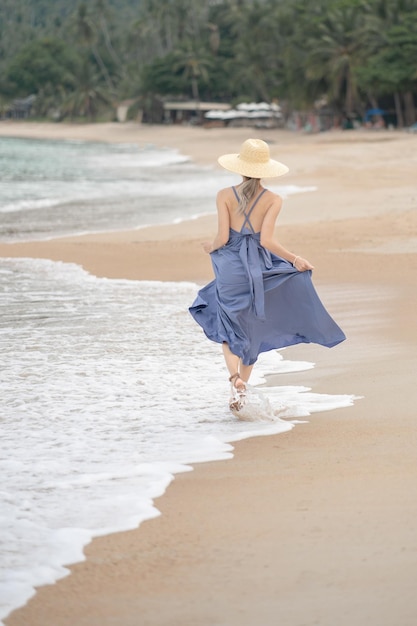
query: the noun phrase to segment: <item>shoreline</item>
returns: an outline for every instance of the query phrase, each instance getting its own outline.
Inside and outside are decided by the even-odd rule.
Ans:
[[[417,616],[413,585],[416,572],[414,522],[417,506],[410,496],[416,481],[414,372],[417,364],[415,315],[417,295],[411,288],[417,267],[415,197],[411,182],[417,159],[411,152],[417,142],[407,136],[355,140],[340,133],[329,138],[307,136],[282,139],[282,145],[294,164],[294,184],[319,183],[317,192],[295,196],[285,202],[297,215],[279,222],[281,241],[314,260],[317,290],[336,285],[352,299],[339,303],[350,332],[343,348],[328,350],[315,346],[295,346],[285,352],[294,358],[318,363],[311,371],[283,375],[282,384],[304,384],[319,393],[350,393],[364,397],[352,407],[310,416],[308,423],[276,436],[257,437],[234,443],[233,460],[197,464],[190,473],[178,474],[156,506],[163,515],[129,531],[94,539],[85,551],[88,560],[70,567],[71,575],[52,586],[42,587],[28,604],[5,620],[6,626],[109,626],[114,623],[137,626],[139,614],[143,624],[159,626],[210,626],[220,622],[232,626],[318,624],[322,626],[365,624],[372,626],[414,626]],[[215,227],[215,215],[177,225],[0,246],[0,256],[33,256],[76,262],[96,275],[144,280],[192,280],[200,283],[211,278],[210,260],[200,252],[200,244]],[[213,129],[159,129],[158,144],[177,141],[176,147],[199,162],[213,153],[233,152],[253,129],[223,129],[211,137],[207,151],[204,142]],[[305,202],[320,219],[305,222]],[[346,167],[346,146],[352,162]],[[84,130],[89,138],[97,130],[91,129]]]

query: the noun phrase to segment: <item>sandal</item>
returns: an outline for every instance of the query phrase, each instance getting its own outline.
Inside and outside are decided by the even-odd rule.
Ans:
[[[232,396],[229,402],[229,406],[230,410],[234,411],[238,411],[242,409],[246,402],[246,387],[243,381],[240,377],[239,371],[231,376],[230,376],[229,380],[231,384],[231,392]],[[240,379],[242,381],[242,385],[236,386],[236,381]]]

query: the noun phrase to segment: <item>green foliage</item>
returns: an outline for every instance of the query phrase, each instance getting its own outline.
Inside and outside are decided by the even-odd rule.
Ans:
[[[161,58],[157,58],[150,63],[144,66],[141,76],[141,86],[144,93],[151,94],[174,95],[181,95],[187,88],[185,79],[178,69],[176,72],[172,71],[177,60],[173,52]]]
[[[63,115],[69,114],[71,118],[82,116],[86,117],[90,120],[94,119],[104,105],[110,104],[110,97],[101,83],[99,74],[94,65],[87,61],[89,60],[84,58],[84,62],[79,66],[76,78],[76,84],[74,89],[64,96],[61,105]]]
[[[417,11],[409,14],[410,20],[396,23],[387,30],[380,46],[358,70],[359,84],[364,88],[371,85],[375,92],[381,94],[387,94],[404,89],[412,90],[416,86],[417,76]]]
[[[77,65],[78,59],[69,46],[60,40],[53,38],[44,38],[32,42],[23,47],[8,66],[7,77],[10,87],[16,94],[23,95],[30,93],[37,93],[48,85],[59,85],[68,90],[74,86],[74,74]]]
[[[62,115],[94,117],[118,100],[128,98],[155,103],[158,96],[233,101],[243,98],[270,101],[274,98],[287,101],[288,109],[313,107],[316,100],[325,101],[336,112],[359,113],[383,100],[400,115],[402,107],[408,108],[408,119],[412,119],[417,91],[416,61],[417,55],[417,0],[237,0],[47,0],[3,0],[0,4],[0,97],[4,99],[38,93],[41,112],[59,108]]]

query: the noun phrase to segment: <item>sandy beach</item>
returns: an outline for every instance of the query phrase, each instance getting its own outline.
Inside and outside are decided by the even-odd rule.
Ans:
[[[352,407],[316,414],[287,433],[237,442],[232,460],[198,464],[192,472],[179,474],[156,504],[162,515],[132,531],[97,538],[85,549],[86,561],[70,566],[71,574],[52,586],[42,587],[28,604],[4,620],[7,626],[270,626],[414,626],[417,622],[417,602],[414,589],[417,572],[416,428],[417,256],[417,137],[407,133],[382,131],[335,131],[312,136],[287,131],[108,124],[83,125],[0,122],[0,136],[138,143],[175,148],[201,165],[215,167],[218,154],[238,151],[243,140],[254,135],[269,142],[272,156],[289,165],[288,184],[316,187],[316,191],[290,196],[285,202],[276,233],[284,245],[313,261],[315,287],[349,338],[334,350],[308,345],[290,348],[287,355],[317,363],[313,370],[282,375],[276,384],[308,386],[318,393],[353,394],[359,398]],[[174,225],[33,242],[0,245],[1,257],[34,257],[78,263],[97,276],[143,280],[193,281],[201,284],[212,278],[210,259],[201,251],[201,243],[214,235],[216,223],[213,188],[213,215]]]

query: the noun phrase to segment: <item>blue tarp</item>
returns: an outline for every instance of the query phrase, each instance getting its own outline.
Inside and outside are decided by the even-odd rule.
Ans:
[[[365,121],[368,121],[371,117],[376,116],[381,116],[385,114],[385,111],[381,109],[377,108],[373,108],[375,109],[370,109],[366,111],[365,116]]]

